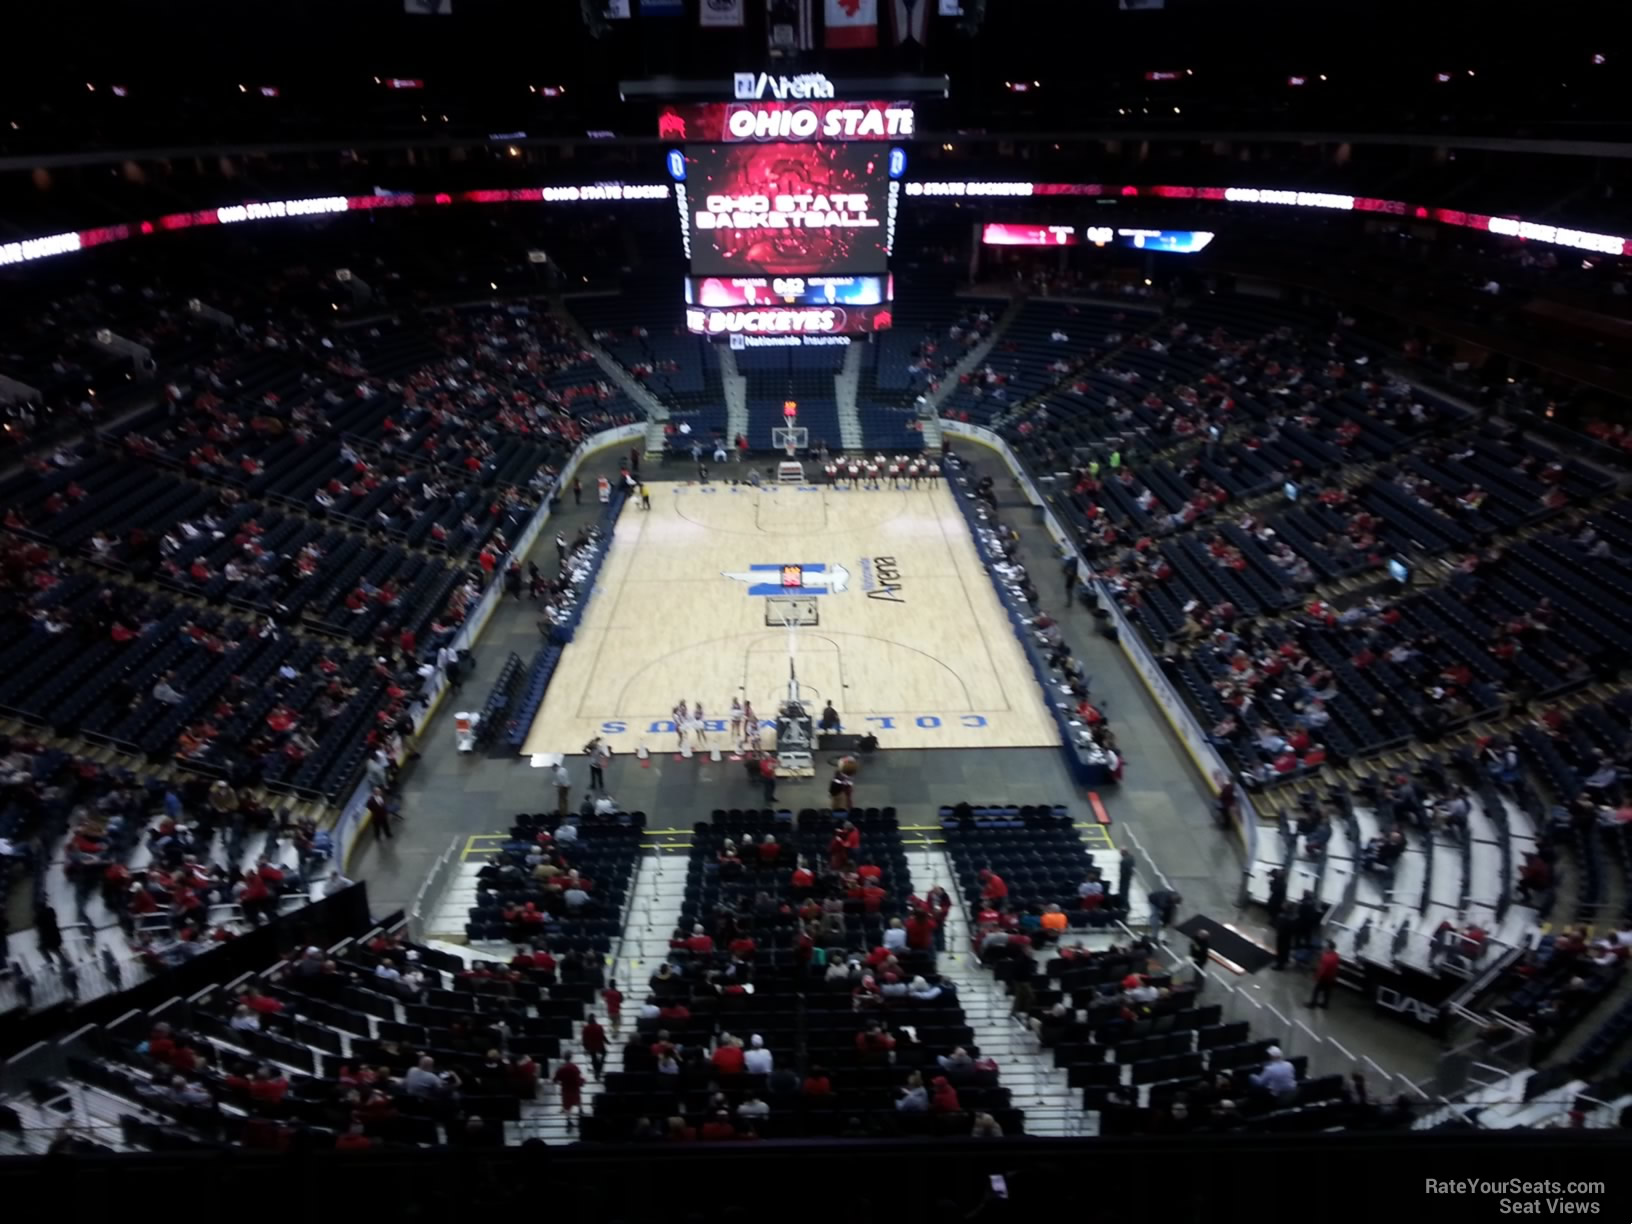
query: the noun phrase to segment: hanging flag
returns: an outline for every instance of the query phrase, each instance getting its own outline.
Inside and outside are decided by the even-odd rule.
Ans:
[[[1163,10],[1165,6],[1165,0],[1120,0],[1120,10],[1129,11]]]
[[[930,0],[886,0],[894,43],[899,46],[909,42],[915,43],[921,48],[926,45],[929,22]]]
[[[961,0],[939,0],[939,15],[943,17],[960,17],[964,15],[961,5]]]
[[[700,0],[699,15],[699,26],[706,28],[741,28],[745,23],[745,0]]]
[[[878,0],[826,0],[824,45],[829,49],[847,49],[872,48],[878,46]]]
[[[767,0],[768,47],[774,52],[787,53],[814,49],[813,0]]]
[[[632,0],[606,0],[605,18],[612,20],[626,20],[632,17]]]
[[[404,0],[404,14],[419,15],[450,15],[452,11],[452,0]]]
[[[642,17],[683,17],[685,13],[685,7],[684,0],[641,0],[640,9]]]

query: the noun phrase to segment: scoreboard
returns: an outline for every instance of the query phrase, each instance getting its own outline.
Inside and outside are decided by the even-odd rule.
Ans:
[[[819,77],[762,78],[737,81],[737,101],[668,105],[660,113],[659,133],[683,144],[667,154],[692,274],[686,284],[687,328],[704,335],[843,335],[886,329],[892,321],[893,284],[888,272],[906,155],[887,143],[912,137],[916,118],[911,103],[837,100],[831,83]]]

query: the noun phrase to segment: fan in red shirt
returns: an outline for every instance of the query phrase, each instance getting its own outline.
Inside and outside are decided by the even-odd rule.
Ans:
[[[714,951],[714,941],[705,931],[700,923],[693,927],[692,934],[683,941],[683,946],[694,955],[708,955]]]
[[[728,1036],[723,1036],[711,1059],[714,1068],[722,1075],[736,1076],[742,1074],[744,1069],[744,1052],[740,1043]]]
[[[1001,876],[987,867],[980,872],[980,878],[983,882],[981,897],[983,901],[998,901],[1008,898],[1008,886]]]
[[[1329,1007],[1332,990],[1337,982],[1341,959],[1334,942],[1328,942],[1317,963],[1312,996],[1306,1005],[1310,1007],[1320,1006]]]
[[[359,1122],[353,1122],[345,1133],[337,1137],[335,1144],[335,1151],[364,1151],[373,1149],[373,1142],[363,1132],[363,1124]]]
[[[615,982],[609,982],[607,986],[601,993],[602,1001],[614,1031],[620,1027],[621,1009],[623,998],[622,994],[617,988]]]
[[[283,1002],[273,997],[261,994],[252,987],[245,991],[240,1000],[243,1005],[260,1014],[267,1015],[274,1015],[282,1012],[285,1007]]]
[[[727,1110],[720,1109],[700,1128],[701,1138],[706,1141],[734,1140],[738,1136]]]
[[[254,1101],[263,1105],[275,1105],[282,1102],[289,1088],[288,1079],[271,1067],[263,1067],[257,1072],[255,1078],[249,1083],[249,1094]]]
[[[177,1047],[168,1024],[160,1023],[151,1032],[148,1043],[148,1054],[158,1062],[169,1062]]]
[[[552,1077],[560,1092],[562,1111],[567,1118],[567,1129],[572,1129],[574,1125],[574,1113],[581,1108],[582,1089],[584,1078],[582,1071],[573,1060],[571,1052],[563,1053],[562,1061]]]
[[[580,1043],[585,1053],[590,1057],[593,1073],[597,1082],[601,1081],[608,1045],[606,1031],[598,1022],[594,1015],[590,1015],[586,1019],[581,1035]]]
[[[936,924],[935,920],[926,912],[919,911],[910,915],[905,922],[908,948],[918,951],[926,951],[932,949]]]
[[[873,1061],[881,1060],[894,1050],[897,1040],[891,1035],[883,1030],[877,1021],[869,1021],[867,1028],[863,1031],[856,1034],[855,1043],[857,1050],[863,1057]]]

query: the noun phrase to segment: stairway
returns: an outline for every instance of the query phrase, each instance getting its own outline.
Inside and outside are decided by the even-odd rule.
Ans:
[[[846,347],[844,361],[834,377],[835,394],[840,428],[840,440],[843,451],[854,452],[863,449],[865,444],[858,411],[859,373],[864,346],[859,343],[853,343]]]
[[[1026,299],[1022,296],[1016,296],[1010,303],[1008,307],[996,321],[989,336],[971,349],[946,373],[933,392],[928,394],[919,410],[937,417],[939,404],[959,385],[960,378],[980,365],[1020,312]],[[929,446],[929,435],[926,429],[926,450]]]
[[[1013,1105],[1024,1112],[1027,1134],[1056,1136],[1081,1133],[1080,1097],[1068,1087],[1066,1071],[1055,1067],[1036,1039],[1012,1017],[1010,1000],[1002,984],[970,952],[970,928],[961,903],[954,904],[946,926],[946,951],[936,959],[939,974],[956,984],[959,1002],[982,1055],[998,1061],[1002,1084],[1010,1090]],[[908,849],[906,856],[915,892],[920,896],[938,883],[956,898],[959,894],[952,864],[944,849]]]
[[[609,1047],[605,1069],[608,1073],[622,1069],[622,1040],[634,1024],[635,1015],[646,996],[646,981],[667,956],[670,936],[679,919],[687,876],[688,856],[656,852],[641,858],[629,897],[629,909],[620,943],[614,948],[608,975],[624,995],[622,1029],[614,1032],[598,1002],[589,1009],[608,1030]],[[517,1125],[517,1139],[538,1138],[548,1143],[575,1143],[576,1132],[568,1129],[554,1084],[545,1084],[536,1103],[523,1103],[521,1120]],[[586,1075],[582,1108],[587,1115],[603,1087],[591,1078],[589,1061],[578,1044],[583,1025],[576,1022],[570,1047]]]
[[[740,436],[749,438],[750,447],[770,446],[770,437],[755,439],[749,434],[749,419],[746,390],[746,377],[739,372],[734,351],[726,343],[714,346],[719,358],[727,412],[727,441],[733,441]]]
[[[551,312],[564,323],[576,341],[592,355],[610,379],[644,410],[648,422],[657,424],[656,431],[649,423],[647,433],[647,452],[661,451],[663,438],[661,423],[668,419],[669,411],[666,405],[599,344],[592,340],[588,332],[564,306],[559,298],[554,298],[551,305]]]

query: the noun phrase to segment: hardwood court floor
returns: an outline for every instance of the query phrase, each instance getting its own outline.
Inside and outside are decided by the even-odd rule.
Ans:
[[[797,598],[819,623],[797,629],[794,650],[801,693],[815,715],[831,699],[849,731],[873,730],[885,748],[1057,746],[1058,732],[950,492],[943,488],[867,490],[652,483],[652,510],[627,507],[574,641],[565,651],[522,751],[578,753],[593,735],[604,735],[617,753],[675,748],[671,711],[679,700],[703,703],[712,746],[728,747],[724,721],[733,695],[746,698],[768,720],[788,691],[790,631],[767,623],[767,595]]]

